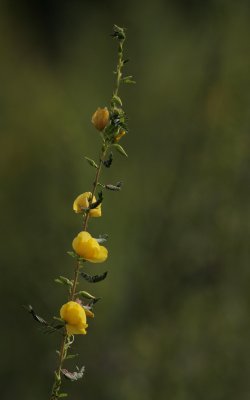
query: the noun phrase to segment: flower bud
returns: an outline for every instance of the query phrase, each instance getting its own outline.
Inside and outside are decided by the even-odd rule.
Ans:
[[[125,130],[121,130],[115,138],[114,141],[117,142],[126,134],[126,131]]]
[[[103,108],[98,108],[93,115],[91,120],[96,129],[97,129],[102,132],[109,122],[109,112],[107,108],[107,107]]]

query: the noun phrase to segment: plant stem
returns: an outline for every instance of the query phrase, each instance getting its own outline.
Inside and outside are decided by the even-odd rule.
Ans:
[[[116,74],[117,74],[116,83],[116,85],[114,93],[117,97],[118,94],[120,83],[122,76],[123,58],[123,44],[125,39],[119,41],[118,59]]]
[[[66,331],[63,336],[60,349],[59,360],[59,364],[57,369],[55,372],[55,380],[52,389],[51,397],[50,400],[54,400],[58,399],[59,395],[59,391],[61,386],[61,371],[63,363],[64,360],[67,354],[67,353],[65,349],[67,338],[67,336]]]
[[[102,150],[99,163],[96,173],[95,179],[93,185],[93,189],[91,195],[91,196],[89,203],[89,208],[90,208],[93,202],[93,198],[95,194],[99,179],[103,162],[106,152],[108,148],[106,145]],[[85,216],[83,226],[83,230],[86,231],[89,218],[90,215],[88,210]]]
[[[83,225],[83,231],[87,230],[88,221],[90,216],[90,208],[93,202],[93,199],[95,194],[99,179],[103,162],[108,146],[105,146],[102,151],[101,154],[99,164],[97,169],[92,191],[89,202],[89,208],[85,215]],[[71,294],[71,300],[73,301],[75,296],[76,288],[78,282],[78,278],[80,266],[80,264],[78,261],[75,268],[75,272]]]
[[[65,359],[67,354],[66,344],[67,340],[67,334],[65,333],[62,340],[60,349],[59,358],[59,364],[56,372],[55,373],[55,380],[53,385],[52,392],[50,400],[57,400],[59,396],[59,392],[61,385],[61,370]],[[89,218],[89,214],[90,208],[93,202],[93,198],[95,194],[99,179],[101,171],[104,158],[108,148],[108,146],[104,146],[102,150],[98,167],[96,173],[90,200],[89,201],[89,209],[86,213],[84,219],[83,226],[83,230],[86,231]],[[72,289],[70,295],[70,301],[74,301],[78,280],[80,264],[78,260],[75,269]]]
[[[60,393],[59,393],[61,386],[61,372],[63,365],[63,363],[67,355],[67,353],[69,346],[69,342],[67,345],[67,340],[68,338],[66,330],[65,331],[62,340],[59,355],[59,362],[57,370],[55,372],[55,378],[50,399],[51,400],[58,400]],[[109,144],[103,142],[102,149],[100,155],[99,164],[97,168],[90,199],[89,202],[89,207],[84,217],[83,224],[83,230],[86,231],[88,226],[88,223],[90,215],[90,210],[97,187],[104,159],[107,151],[109,147]],[[125,38],[119,40],[118,57],[116,73],[117,74],[114,95],[118,96],[118,93],[122,76],[122,69],[124,64],[123,59],[123,45]],[[69,300],[74,301],[76,293],[76,288],[78,283],[78,279],[80,267],[79,261],[78,260],[75,267],[73,283],[69,298]],[[111,104],[111,111],[113,107]]]
[[[73,301],[74,299],[74,297],[76,289],[78,279],[78,275],[79,269],[80,268],[79,261],[77,261],[76,267],[75,267],[73,283],[72,289],[70,295],[70,301]]]

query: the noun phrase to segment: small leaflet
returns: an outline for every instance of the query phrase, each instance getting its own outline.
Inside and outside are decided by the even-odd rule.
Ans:
[[[61,369],[61,371],[65,378],[70,380],[72,381],[76,381],[82,378],[84,374],[85,369],[84,365],[80,370],[77,366],[77,371],[73,372],[71,372],[66,369]]]
[[[31,305],[27,305],[29,306],[25,307],[29,312],[32,316],[34,320],[35,320],[41,324],[47,326],[49,325],[48,322],[43,319],[43,318],[36,314],[32,306]]]

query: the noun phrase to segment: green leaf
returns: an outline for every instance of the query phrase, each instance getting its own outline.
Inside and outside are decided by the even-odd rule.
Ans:
[[[67,251],[67,254],[73,258],[78,258],[78,256],[75,252],[71,251]]]
[[[79,295],[85,298],[95,300],[96,298],[96,297],[85,291],[81,291],[77,293]]]
[[[127,153],[126,152],[122,146],[118,144],[113,144],[112,146],[121,154],[124,156],[128,157]]]
[[[132,79],[133,78],[131,74],[131,76],[127,76],[122,78],[121,80],[123,83],[130,84],[134,84],[137,82]]]
[[[125,34],[124,28],[122,28],[116,25],[114,25],[113,28],[113,33],[110,35],[115,38],[116,38],[120,41],[121,40],[125,40],[126,37]]]
[[[102,244],[106,242],[108,238],[108,235],[106,234],[102,234],[104,235],[99,235],[99,237],[94,239],[96,240],[99,244]]]
[[[68,395],[67,393],[62,393],[61,394],[60,393],[58,397],[60,398],[64,398],[69,396]]]
[[[93,167],[97,169],[98,167],[98,166],[95,161],[85,156],[86,157],[84,157],[89,164]]]
[[[71,355],[67,355],[65,359],[67,360],[68,359],[72,359],[79,356],[79,354],[69,354]]]
[[[114,94],[112,100],[114,102],[120,106],[122,107],[122,101],[120,97],[118,95]]]
[[[47,326],[49,325],[48,322],[43,319],[43,318],[36,314],[32,306],[30,305],[26,306],[23,306],[32,316],[34,320],[43,325]]]
[[[71,282],[68,278],[61,276],[60,277],[55,279],[54,281],[57,283],[65,285],[72,287],[73,285],[72,280]]]
[[[60,374],[59,376],[55,370],[55,378],[56,382],[61,382],[61,381]]]

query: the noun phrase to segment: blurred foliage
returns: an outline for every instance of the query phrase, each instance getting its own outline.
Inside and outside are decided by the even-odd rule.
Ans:
[[[249,28],[250,9],[248,0],[239,2],[218,0],[204,2],[159,0],[141,3],[128,2],[36,1],[0,1],[1,92],[0,96],[2,245],[1,252],[2,338],[1,399],[43,400],[49,397],[59,337],[42,335],[35,323],[20,305],[31,303],[40,315],[49,318],[56,314],[65,298],[64,289],[55,285],[53,279],[59,275],[72,276],[72,260],[65,252],[71,249],[71,240],[80,228],[80,220],[72,211],[73,198],[91,188],[93,172],[84,159],[84,154],[95,159],[99,138],[89,120],[95,109],[108,103],[112,92],[116,50],[109,34],[114,23],[128,28],[129,70],[135,76],[137,86],[123,88],[124,104],[129,116],[130,133],[123,139],[129,155],[128,161],[117,155],[111,168],[103,177],[104,183],[125,182],[122,192],[106,192],[101,221],[91,221],[92,234],[109,233],[110,258],[104,266],[88,266],[90,272],[99,273],[109,269],[109,275],[102,285],[95,284],[96,295],[104,298],[96,307],[96,318],[91,323],[87,337],[76,339],[76,347],[82,355],[79,365],[86,365],[86,378],[78,384],[68,383],[72,399],[127,400],[195,400],[250,399],[249,288],[250,189],[250,134],[250,77]],[[94,287],[86,283],[86,290]]]

